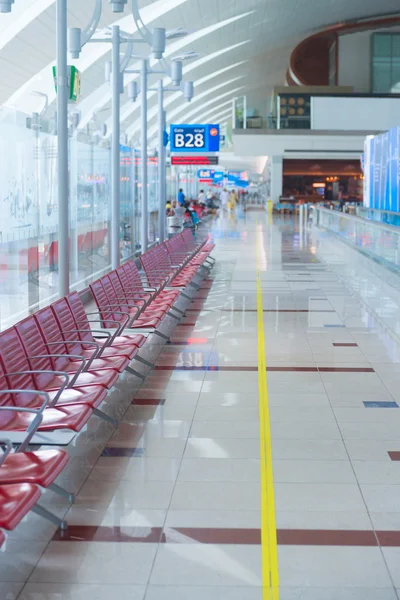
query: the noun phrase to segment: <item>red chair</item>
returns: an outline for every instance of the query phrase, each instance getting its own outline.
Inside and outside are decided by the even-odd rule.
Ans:
[[[131,289],[138,292],[140,297],[143,296],[149,303],[151,302],[157,305],[165,306],[165,302],[174,310],[183,315],[185,313],[173,305],[175,301],[180,297],[180,290],[166,290],[160,287],[150,288],[145,288],[138,269],[134,261],[129,261],[118,268],[116,272],[121,282],[122,287],[127,291]]]
[[[35,506],[41,495],[40,489],[35,485],[27,483],[7,485],[0,485],[0,527],[9,531],[15,529],[22,520]],[[2,540],[4,542],[4,534]]]
[[[38,486],[48,488],[73,502],[76,497],[54,483],[55,480],[68,463],[69,458],[66,452],[59,450],[55,450],[31,452],[13,452],[12,443],[8,440],[0,440],[0,445],[3,449],[3,453],[0,459],[0,527],[7,529],[14,529],[19,522],[16,497],[21,501],[20,494],[12,494],[12,487],[15,493],[20,486],[31,486],[31,494],[27,494],[19,509],[24,510],[24,517],[30,510],[64,529],[68,527],[68,523],[36,503],[41,494]],[[12,497],[13,501],[14,511],[10,510]],[[2,513],[2,511],[8,504],[8,510]],[[27,501],[28,496],[31,500]]]
[[[50,407],[54,408],[69,407],[74,404],[84,404],[95,410],[102,403],[107,394],[107,388],[100,385],[79,385],[75,387],[68,387],[73,380],[65,370],[54,370],[48,352],[38,354],[28,355],[15,327],[0,333],[0,361],[8,388],[15,390],[37,390],[48,393],[51,400]],[[38,348],[45,347],[39,333]],[[36,406],[30,398],[29,406]],[[64,354],[56,360],[64,360]],[[41,405],[41,398],[38,403]]]
[[[62,371],[71,375],[69,387],[80,388],[100,385],[109,390],[118,378],[118,374],[115,364],[110,374],[110,365],[105,366],[101,363],[96,363],[92,360],[82,356],[80,344],[76,344],[69,352],[66,347],[63,352],[53,353],[51,343],[46,344],[36,320],[31,316],[17,324],[15,328],[23,345],[30,367],[50,371]],[[46,389],[50,389],[60,387],[59,379],[55,379],[47,383]],[[94,350],[90,349],[91,357],[95,356],[98,349],[96,345]]]
[[[94,411],[86,404],[75,404],[58,406],[54,408],[49,408],[51,399],[50,394],[39,390],[25,388],[13,389],[6,387],[8,383],[0,364],[0,431],[27,432],[24,442],[21,446],[21,450],[25,449],[36,432],[50,432],[65,429],[78,432],[82,429]]]
[[[153,301],[153,297],[151,295],[150,299],[146,299],[135,290],[130,288],[124,289],[116,271],[111,271],[108,276],[115,293],[118,300],[126,301],[134,306],[139,306],[141,318],[152,318],[156,316],[162,319],[167,314],[179,321],[179,317],[170,312],[170,308],[173,302],[166,298],[163,300]]]
[[[144,380],[144,376],[129,366],[129,362],[133,359],[153,369],[155,365],[139,356],[139,351],[147,338],[143,335],[139,335],[135,334],[131,336],[109,336],[107,346],[103,345],[99,355],[104,356],[103,351],[110,360],[115,360],[122,357],[125,359],[125,365],[123,369]],[[71,310],[71,313],[80,332],[79,335],[84,342],[88,337],[93,337],[89,321],[78,293],[74,292],[66,298]],[[90,320],[97,323],[102,322],[101,319]],[[98,313],[90,313],[99,316]],[[101,330],[98,334],[102,334]]]
[[[197,290],[201,287],[192,280],[197,273],[197,268],[193,267],[187,267],[180,265],[172,265],[169,255],[163,245],[158,245],[147,252],[140,257],[141,262],[147,278],[151,285],[156,284],[162,279],[167,279],[166,285],[173,288],[178,287],[184,288],[188,286],[193,286]]]
[[[137,352],[144,344],[146,340],[146,336],[139,334],[125,335],[121,336],[118,323],[112,321],[104,323],[98,312],[92,312],[86,313],[78,292],[73,292],[66,298],[77,327],[81,331],[78,335],[82,341],[94,341],[102,346],[97,357],[121,355],[126,356],[129,360],[133,358]],[[108,332],[101,330],[92,330],[90,324],[93,323],[104,324],[114,327],[115,331],[112,335]],[[94,320],[93,316],[97,317]]]
[[[0,460],[0,485],[24,483],[31,483],[49,489],[66,498],[72,503],[75,499],[74,495],[54,483],[57,478],[69,462],[69,458],[68,453],[60,449],[44,450],[24,452],[18,451],[14,452],[12,444],[9,440],[0,441],[0,445],[4,447],[4,452],[3,456]]]

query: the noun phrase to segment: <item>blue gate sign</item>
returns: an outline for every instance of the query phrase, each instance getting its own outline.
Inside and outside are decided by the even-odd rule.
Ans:
[[[176,125],[174,124],[170,126],[170,148],[171,152],[179,153],[216,152],[220,151],[220,126],[212,124],[200,125]]]

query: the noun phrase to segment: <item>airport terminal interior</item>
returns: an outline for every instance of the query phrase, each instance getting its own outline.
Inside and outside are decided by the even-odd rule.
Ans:
[[[381,600],[400,600],[400,8],[397,0],[99,0],[0,0],[0,555],[0,600]]]

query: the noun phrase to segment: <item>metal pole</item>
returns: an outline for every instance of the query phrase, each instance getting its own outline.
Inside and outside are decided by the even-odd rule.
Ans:
[[[60,297],[66,296],[69,292],[69,212],[68,167],[68,77],[67,54],[67,0],[57,0],[56,7],[56,25],[57,55],[56,59],[57,71],[57,160],[58,167],[57,172],[58,202],[58,245],[59,281],[58,288]]]
[[[148,177],[147,154],[147,90],[148,68],[148,63],[146,59],[143,59],[141,67],[141,123],[141,179],[142,201],[141,230],[141,251],[142,253],[146,252],[148,244]]]
[[[119,26],[113,26],[112,31],[112,147],[111,151],[112,157],[112,188],[111,211],[111,259],[112,269],[116,269],[120,264],[120,79],[121,75],[120,70],[120,30]]]
[[[166,204],[168,194],[167,187],[167,155],[166,148],[164,145],[163,149],[162,160],[162,179],[163,185],[164,207]],[[167,224],[166,213],[164,210],[163,231],[163,239],[166,240],[167,238]],[[167,123],[167,114],[165,110],[163,110],[163,120],[164,130],[166,129]]]
[[[165,121],[164,120],[164,90],[163,81],[161,78],[158,82],[158,127],[159,131],[158,142],[158,168],[159,190],[159,207],[158,220],[159,240],[161,244],[165,239],[166,201],[165,193],[166,187],[165,157],[164,136]]]

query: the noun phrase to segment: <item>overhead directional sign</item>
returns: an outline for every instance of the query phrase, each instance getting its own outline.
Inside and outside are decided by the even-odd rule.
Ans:
[[[183,124],[177,125],[174,124],[170,126],[170,140],[171,144],[170,148],[171,152],[181,153],[185,152],[192,153],[197,153],[218,152],[220,148],[220,126],[211,124],[199,125],[187,125]]]
[[[219,161],[219,156],[171,156],[171,165],[178,166],[183,166],[194,165],[203,166],[218,165]]]

